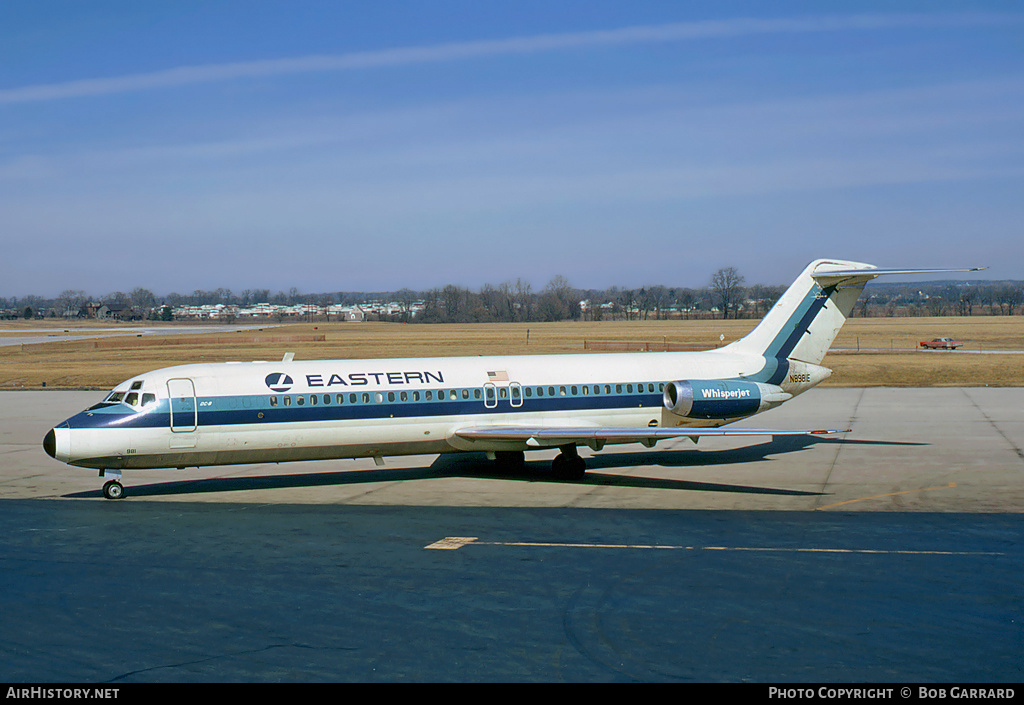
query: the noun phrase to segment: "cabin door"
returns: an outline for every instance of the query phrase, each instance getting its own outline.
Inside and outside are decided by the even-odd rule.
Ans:
[[[167,381],[170,410],[170,430],[175,433],[190,433],[196,431],[198,418],[196,394],[193,380],[189,378],[175,378]]]

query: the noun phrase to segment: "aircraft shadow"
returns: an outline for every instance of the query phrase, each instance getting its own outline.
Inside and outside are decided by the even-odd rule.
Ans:
[[[450,478],[500,479],[514,481],[691,491],[705,491],[800,496],[821,495],[825,493],[719,483],[615,474],[608,471],[623,467],[650,466],[671,468],[734,464],[776,460],[768,456],[791,454],[819,444],[868,445],[927,445],[922,443],[839,439],[804,436],[776,437],[768,442],[739,448],[718,450],[670,449],[639,452],[602,453],[586,457],[588,472],[580,480],[570,481],[555,478],[551,472],[549,459],[527,461],[522,470],[506,472],[500,470],[481,453],[442,454],[430,466],[414,468],[384,468],[244,477],[204,478],[128,486],[125,494],[133,497],[149,497],[295,488],[323,487]],[[102,496],[102,491],[97,489],[63,495],[68,498],[94,498]]]

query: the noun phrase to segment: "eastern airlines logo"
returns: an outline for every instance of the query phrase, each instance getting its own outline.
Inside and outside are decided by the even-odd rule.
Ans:
[[[265,379],[266,384],[273,392],[286,392],[292,387],[293,381],[291,377],[282,373],[270,373]]]
[[[399,372],[358,372],[345,375],[335,374],[305,374],[306,387],[364,386],[444,384],[444,380],[441,371],[434,372],[426,371],[403,371]],[[265,377],[266,386],[274,392],[282,393],[289,391],[294,385],[294,381],[288,374],[274,372]]]

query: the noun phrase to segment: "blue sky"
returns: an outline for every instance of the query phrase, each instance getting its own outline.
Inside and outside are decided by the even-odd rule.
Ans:
[[[538,289],[559,273],[577,287],[704,286],[718,267],[736,266],[749,283],[787,283],[813,258],[838,256],[888,267],[988,266],[987,279],[1024,278],[1024,9],[1012,2],[585,2],[533,1],[313,2],[78,2],[3,0],[0,14],[0,296],[53,295],[76,288],[96,296],[143,286],[159,294],[225,287],[317,292],[425,289],[452,283],[472,288],[522,278]]]

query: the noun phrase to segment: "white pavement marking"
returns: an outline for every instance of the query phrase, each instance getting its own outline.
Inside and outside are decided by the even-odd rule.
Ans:
[[[481,541],[476,537],[446,537],[424,547],[425,549],[446,550],[456,550],[470,544],[476,545],[522,547],[536,547],[585,548],[663,550],[760,552],[821,553],[852,554],[918,555],[974,556],[985,555],[1006,555],[1001,552],[988,552],[882,549],[828,548],[794,547],[743,547],[624,544],[574,543],[525,542],[495,542]]]

